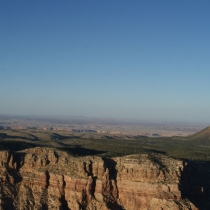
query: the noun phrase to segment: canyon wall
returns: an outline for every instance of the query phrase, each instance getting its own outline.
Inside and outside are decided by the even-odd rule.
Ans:
[[[45,209],[50,210],[86,210],[84,209],[93,210],[124,210],[151,210],[155,209],[162,210],[168,209],[173,210],[193,210],[200,209],[193,202],[192,197],[202,198],[208,192],[207,188],[198,182],[193,186],[194,179],[190,170],[188,163],[170,158],[162,155],[133,155],[115,158],[103,158],[94,156],[74,157],[65,152],[47,148],[36,147],[19,152],[0,151],[0,209],[37,210]]]

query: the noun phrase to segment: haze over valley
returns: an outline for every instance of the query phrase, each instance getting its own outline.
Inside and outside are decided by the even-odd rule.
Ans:
[[[143,121],[131,119],[100,118],[77,117],[73,117],[40,116],[20,116],[4,115],[0,115],[1,119],[0,124],[0,130],[7,129],[7,130],[14,129],[28,129],[47,130],[62,131],[62,130],[75,132],[88,133],[96,133],[116,135],[124,135],[126,134],[134,136],[142,135],[143,136],[152,136],[156,137],[161,136],[184,136],[196,133],[209,124],[203,123],[197,123],[175,122],[153,121]]]

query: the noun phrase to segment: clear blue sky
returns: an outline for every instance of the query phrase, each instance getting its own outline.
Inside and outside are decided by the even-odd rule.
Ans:
[[[46,0],[0,0],[0,114],[41,115],[76,115],[94,117],[105,117],[149,119],[171,120],[197,122],[210,122],[210,0],[178,0],[174,1],[163,0]]]

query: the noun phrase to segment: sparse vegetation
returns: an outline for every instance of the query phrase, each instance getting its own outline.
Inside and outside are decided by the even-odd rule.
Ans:
[[[90,155],[96,155],[105,157],[122,156],[131,154],[154,153],[158,153],[165,154],[172,157],[181,159],[196,160],[210,161],[210,152],[209,127],[201,132],[197,133],[200,135],[195,135],[188,137],[166,137],[152,138],[137,136],[110,135],[96,134],[95,133],[91,134],[78,133],[63,131],[42,131],[30,129],[24,130],[2,130],[0,133],[0,149],[21,150],[32,147],[41,146],[52,147],[67,151],[73,155],[77,156]]]

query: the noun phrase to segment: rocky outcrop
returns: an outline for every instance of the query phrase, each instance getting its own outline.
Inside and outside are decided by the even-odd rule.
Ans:
[[[189,209],[194,210],[198,209],[189,198],[189,196],[184,197],[183,192],[188,192],[187,189],[192,183],[192,178],[188,184],[187,178],[183,184],[184,173],[188,166],[186,163],[161,155],[132,155],[124,157],[114,158],[103,158],[91,156],[81,157],[72,157],[68,153],[48,148],[37,148],[29,149],[14,154],[9,151],[0,151],[0,181],[1,185],[0,192],[0,209],[18,209],[23,210],[34,209],[38,210],[45,209],[59,210],[64,209],[78,210],[82,209],[97,210],[118,210],[156,209],[185,210]],[[194,193],[198,195],[203,193],[204,189],[202,187]]]

